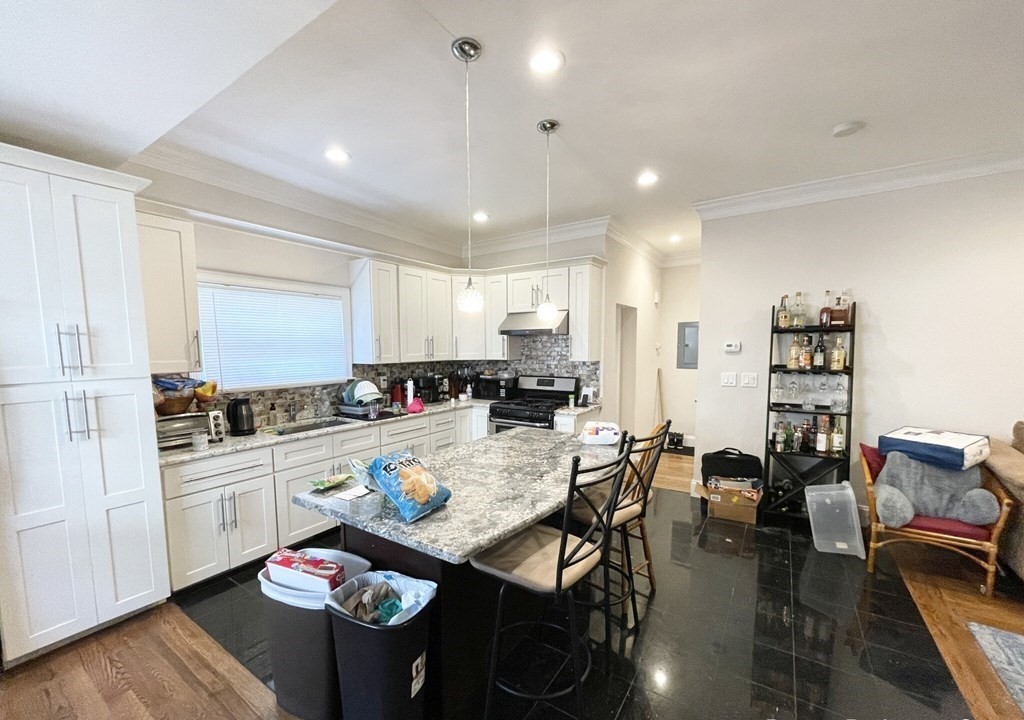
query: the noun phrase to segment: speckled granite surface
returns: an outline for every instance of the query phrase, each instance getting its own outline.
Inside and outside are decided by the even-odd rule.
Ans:
[[[347,424],[301,432],[283,436],[259,431],[255,435],[238,437],[227,436],[223,442],[210,444],[208,450],[194,451],[188,447],[180,449],[161,451],[159,455],[159,463],[161,467],[214,457],[306,439],[350,430],[355,426],[363,426],[368,423],[352,419]],[[373,425],[383,425],[397,422],[404,418],[436,414],[451,411],[450,405],[446,403],[427,407],[423,413],[373,421]],[[468,400],[464,402],[456,401],[456,410],[468,409],[475,406],[488,406],[491,401],[477,400]]]
[[[336,501],[329,495],[311,492],[302,493],[291,498],[294,503],[368,532],[455,564],[466,562],[470,557],[542,519],[565,505],[572,457],[580,454],[584,466],[599,464],[614,458],[616,446],[585,446],[572,435],[545,430],[519,428],[450,448],[424,459],[432,474],[452,491],[452,497],[444,507],[415,523],[405,524],[392,502],[385,501],[385,509],[379,516],[365,520],[355,519],[340,511]]]
[[[601,403],[596,403],[583,407],[578,406],[571,408],[567,406],[557,409],[555,414],[562,415],[568,415],[577,416],[594,411],[600,411],[601,407]]]

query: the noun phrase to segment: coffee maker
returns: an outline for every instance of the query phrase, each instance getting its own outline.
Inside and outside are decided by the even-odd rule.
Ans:
[[[413,378],[417,395],[425,404],[436,403],[440,401],[440,397],[438,383],[436,375],[431,374]]]

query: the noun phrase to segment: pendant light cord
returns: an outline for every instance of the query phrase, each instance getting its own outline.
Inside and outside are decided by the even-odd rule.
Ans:
[[[466,178],[467,200],[467,232],[469,285],[472,286],[472,218],[471,185],[470,144],[470,77],[469,62],[465,62],[466,71],[465,92],[465,116],[466,138]]]
[[[547,291],[550,266],[550,132],[545,134],[546,142],[546,216],[545,220],[546,224],[545,240],[546,262],[545,275],[543,280],[545,293],[545,302],[549,302],[548,289]]]

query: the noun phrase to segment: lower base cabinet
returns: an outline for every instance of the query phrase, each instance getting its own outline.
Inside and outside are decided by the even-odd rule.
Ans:
[[[381,446],[381,455],[407,450],[417,457],[424,457],[430,454],[430,435],[425,435],[419,437],[411,438],[394,442],[390,444]]]
[[[274,505],[274,480],[271,475],[168,500],[165,504],[172,590],[178,590],[273,552],[277,547],[277,522]]]
[[[319,513],[300,507],[292,502],[292,496],[311,490],[310,481],[329,477],[337,467],[334,458],[290,470],[275,473],[274,478],[277,512],[278,542],[280,546],[287,546],[328,530],[337,525],[335,521]]]

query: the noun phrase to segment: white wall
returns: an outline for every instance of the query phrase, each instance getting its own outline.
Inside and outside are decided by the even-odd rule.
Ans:
[[[658,308],[659,340],[661,346],[659,356],[664,392],[665,417],[673,420],[672,431],[695,435],[698,369],[677,369],[677,327],[679,322],[694,322],[700,320],[700,265],[686,265],[661,269],[661,301]]]
[[[858,314],[852,448],[860,441],[875,443],[879,434],[905,424],[974,432],[1008,440],[1013,422],[1024,417],[1024,385],[1021,374],[1024,338],[1024,173],[1010,173],[704,222],[702,232],[700,377],[698,381],[697,454],[731,445],[763,456],[770,310],[782,294],[809,289],[816,307],[826,289],[852,288]],[[756,390],[719,387],[721,371],[760,372],[760,385]],[[726,339],[742,340],[743,353],[726,357],[720,348]],[[858,452],[851,477],[863,496]]]
[[[628,247],[608,238],[605,254],[608,263],[604,272],[604,325],[601,375],[603,400],[602,419],[619,422],[620,411],[618,402],[619,382],[619,361],[616,345],[616,308],[618,304],[636,308],[636,390],[634,400],[634,416],[636,427],[623,428],[636,433],[646,433],[658,420],[655,416],[655,381],[659,360],[656,350],[658,339],[658,317],[653,295],[661,288],[661,271],[657,264]]]
[[[243,274],[344,287],[349,286],[349,262],[353,256],[332,250],[285,241],[231,229],[197,223],[195,227],[197,262],[199,269]]]

